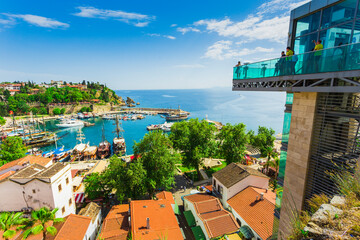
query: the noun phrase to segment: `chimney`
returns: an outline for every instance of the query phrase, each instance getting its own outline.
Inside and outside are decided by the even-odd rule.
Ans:
[[[146,218],[147,225],[146,228],[149,229],[150,229],[150,218]]]
[[[264,193],[260,193],[260,200],[264,200]]]

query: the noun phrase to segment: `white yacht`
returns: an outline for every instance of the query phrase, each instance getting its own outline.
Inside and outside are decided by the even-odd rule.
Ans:
[[[58,124],[56,124],[57,127],[62,128],[76,127],[80,127],[84,126],[84,122],[79,120],[71,119],[70,120],[66,120],[62,121]]]

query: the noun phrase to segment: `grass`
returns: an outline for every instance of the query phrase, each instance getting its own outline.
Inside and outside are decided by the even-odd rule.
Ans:
[[[206,174],[210,177],[212,176],[212,174],[222,169],[227,166],[227,164],[224,160],[222,163],[222,165],[207,169],[205,169]]]
[[[185,173],[186,172],[193,171],[196,169],[192,168],[188,168],[183,166],[178,166],[178,167],[181,171]]]

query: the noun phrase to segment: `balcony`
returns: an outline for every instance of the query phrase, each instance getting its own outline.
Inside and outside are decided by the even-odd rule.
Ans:
[[[233,72],[233,90],[244,91],[284,91],[325,92],[360,92],[360,84],[359,80],[360,74],[360,43],[325,49],[319,51],[306,53],[293,56],[279,58],[243,65],[239,67],[234,67]]]

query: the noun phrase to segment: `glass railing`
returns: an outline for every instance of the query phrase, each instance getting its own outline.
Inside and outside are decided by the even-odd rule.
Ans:
[[[319,51],[308,52],[303,54],[273,59],[254,63],[246,64],[236,67],[234,67],[233,74],[233,79],[235,80],[259,78],[273,77],[278,76],[297,75],[317,73],[332,72],[354,70],[360,69],[360,43],[345,45],[333,48],[324,49]]]

